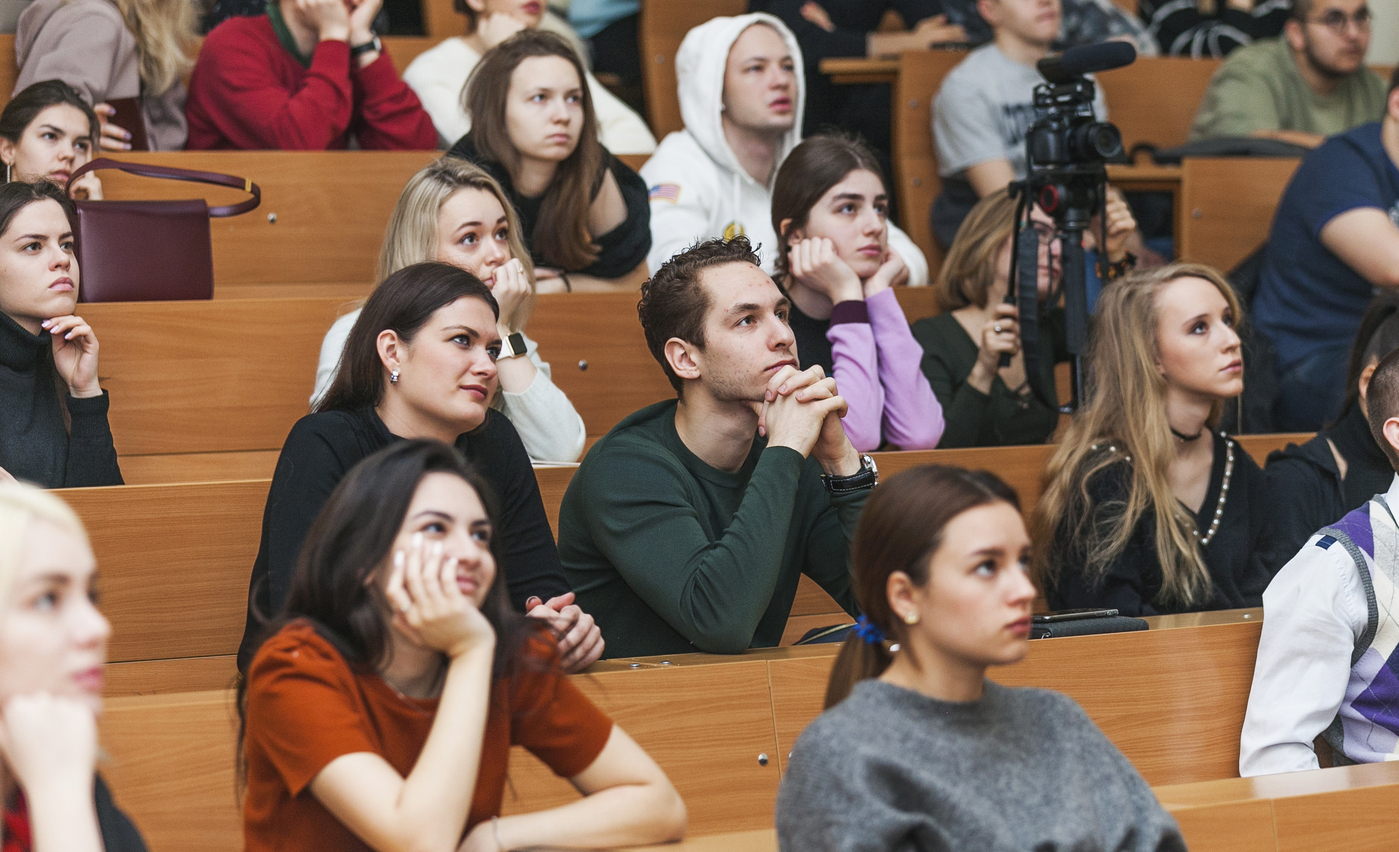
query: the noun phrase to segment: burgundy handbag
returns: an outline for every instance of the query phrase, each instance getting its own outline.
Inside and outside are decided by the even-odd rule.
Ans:
[[[84,200],[75,202],[77,210],[76,248],[78,265],[80,301],[95,302],[211,299],[213,294],[213,268],[209,218],[243,214],[260,206],[260,188],[248,179],[222,174],[97,158],[73,172],[68,185],[88,172],[101,169],[116,169],[136,175],[236,187],[251,194],[251,198],[237,204],[209,207],[204,199],[149,201]]]

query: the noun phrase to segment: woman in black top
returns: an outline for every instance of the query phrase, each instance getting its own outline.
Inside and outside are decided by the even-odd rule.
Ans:
[[[48,488],[123,484],[107,416],[109,399],[98,382],[98,342],[92,329],[75,313],[79,276],[73,246],[72,209],[62,190],[44,178],[32,183],[16,181],[0,186],[0,480],[17,478]]]
[[[1291,444],[1268,457],[1265,473],[1274,504],[1273,534],[1270,538],[1269,568],[1275,572],[1294,557],[1314,532],[1333,523],[1390,487],[1396,473],[1375,439],[1368,424],[1366,400],[1369,381],[1381,359],[1399,347],[1399,296],[1385,292],[1374,299],[1363,317],[1350,355],[1346,398],[1339,418],[1301,446]]]
[[[607,151],[598,140],[597,123],[582,64],[565,39],[553,33],[526,29],[487,52],[471,75],[463,92],[463,106],[472,119],[472,130],[454,145],[449,154],[474,162],[490,173],[503,187],[520,216],[523,237],[532,254],[538,279],[561,275],[569,290],[568,272],[604,279],[622,278],[644,262],[651,244],[647,187],[639,176]]]
[[[295,423],[279,457],[264,513],[260,547],[251,577],[247,623],[239,654],[239,668],[244,671],[261,641],[263,621],[283,605],[306,534],[331,492],[357,461],[400,439],[436,439],[455,445],[497,492],[501,514],[502,568],[513,605],[549,622],[559,634],[563,666],[571,671],[588,665],[602,654],[602,639],[593,619],[573,604],[527,452],[508,418],[488,406],[497,386],[495,359],[501,347],[496,328],[498,308],[488,288],[471,273],[443,263],[418,263],[394,273],[375,289],[350,332],[335,380],[313,413]]]
[[[1223,403],[1243,390],[1242,349],[1235,327],[1240,315],[1239,302],[1226,281],[1212,268],[1193,264],[1175,264],[1130,276],[1103,289],[1089,343],[1087,394],[1046,471],[1047,486],[1034,514],[1034,563],[1051,608],[1111,607],[1131,616],[1258,606],[1273,573],[1264,563],[1270,509],[1262,472],[1242,448],[1217,430]]]
[[[103,671],[111,626],[96,606],[96,563],[81,521],[64,501],[29,484],[0,482],[0,802],[3,806],[3,848],[52,852],[146,852],[142,836],[115,804],[96,767],[99,754],[97,719],[102,709]]]

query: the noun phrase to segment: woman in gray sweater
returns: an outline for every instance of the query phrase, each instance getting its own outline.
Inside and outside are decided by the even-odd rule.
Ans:
[[[830,678],[825,711],[798,739],[780,789],[776,814],[780,849],[807,852],[926,850],[1145,852],[1186,848],[1174,820],[1162,810],[1145,781],[1072,699],[1046,690],[1005,688],[985,680],[987,667],[1017,662],[1026,654],[1034,589],[1027,572],[1029,544],[1015,493],[990,473],[924,465],[892,478],[869,497],[853,546],[855,588],[864,616],[842,649]]]

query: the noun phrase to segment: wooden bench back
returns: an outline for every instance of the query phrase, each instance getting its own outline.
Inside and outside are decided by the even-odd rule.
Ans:
[[[748,11],[745,0],[706,0],[698,3],[685,0],[642,0],[640,9],[639,36],[643,89],[650,127],[657,140],[684,127],[678,96],[675,56],[685,35],[693,28],[715,17],[741,15]]]
[[[1189,158],[1182,165],[1182,188],[1177,219],[1181,224],[1177,240],[1177,252],[1180,259],[1205,263],[1223,271],[1232,269],[1267,240],[1275,209],[1300,160],[1292,158]]]

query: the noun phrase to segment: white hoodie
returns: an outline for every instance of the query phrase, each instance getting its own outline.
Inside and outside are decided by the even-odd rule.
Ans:
[[[773,272],[778,240],[771,224],[771,184],[762,185],[744,170],[725,137],[721,117],[725,68],[732,45],[748,27],[761,22],[773,27],[783,38],[794,60],[797,91],[793,126],[783,139],[778,152],[778,166],[800,141],[805,97],[802,55],[794,35],[778,18],[761,12],[733,17],[717,17],[688,31],[676,55],[679,100],[685,129],[667,135],[639,172],[650,188],[652,246],[647,265],[653,271],[675,254],[699,240],[746,234],[759,250],[765,270]],[[889,241],[908,266],[910,286],[928,285],[928,265],[923,254],[902,230],[890,225]]]

